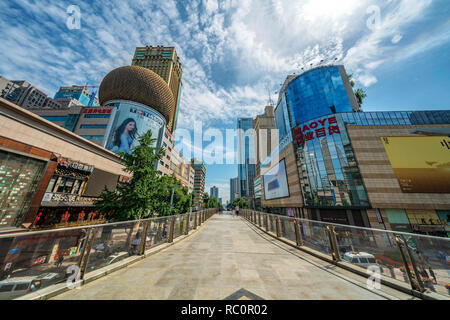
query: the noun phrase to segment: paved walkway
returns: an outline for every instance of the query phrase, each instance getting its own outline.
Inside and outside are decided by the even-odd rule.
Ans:
[[[201,230],[185,240],[141,261],[81,287],[58,296],[53,299],[115,299],[119,300],[132,299],[191,299],[195,300],[212,299],[239,298],[238,290],[244,289],[248,298],[299,300],[310,299],[384,299],[384,297],[365,288],[365,278],[359,279],[359,285],[346,280],[330,272],[333,267],[322,261],[279,242],[251,226],[242,219],[228,215],[218,214],[211,218]],[[400,298],[407,298],[399,294]]]

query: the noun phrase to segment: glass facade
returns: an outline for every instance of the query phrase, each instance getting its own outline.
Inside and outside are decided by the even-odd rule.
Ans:
[[[342,118],[345,124],[349,124],[362,126],[367,125],[418,125],[441,124],[450,124],[450,110],[437,110],[435,111],[401,111],[397,112],[393,111],[367,112],[361,112],[343,113],[337,116]]]
[[[296,149],[303,196],[306,206],[316,207],[321,206],[345,206],[368,207],[369,202],[350,142],[341,118],[336,115],[315,119],[300,126],[294,130],[297,148]]]
[[[346,130],[347,124],[364,126],[375,125],[413,125],[450,124],[450,111],[444,110],[440,111],[407,111],[397,112],[393,111],[383,112],[353,112],[343,113],[316,118],[300,124],[293,129],[299,168],[299,172],[305,204],[312,207],[323,206],[345,206],[368,207],[369,203],[362,179]]]
[[[253,187],[253,180],[256,174],[254,139],[253,130],[253,118],[239,118],[237,127],[239,131],[237,136],[238,142],[238,173],[240,193],[240,197],[253,196],[254,192]]]
[[[352,112],[353,110],[339,69],[336,65],[329,67],[323,67],[314,69],[299,76],[290,82],[285,91],[286,99],[290,115],[290,119],[292,126],[294,126],[318,117],[341,112]]]

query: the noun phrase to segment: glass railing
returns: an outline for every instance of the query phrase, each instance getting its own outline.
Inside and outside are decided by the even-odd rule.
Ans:
[[[0,300],[7,300],[14,299],[50,286],[76,280],[77,274],[81,280],[85,274],[113,265],[131,256],[143,255],[145,251],[173,240],[185,234],[187,219],[189,219],[189,231],[193,231],[195,224],[195,216],[203,214],[204,219],[208,219],[217,212],[217,209],[207,209],[195,213],[164,217],[160,217],[133,221],[59,229],[0,235]]]
[[[375,270],[387,279],[394,279],[408,284],[413,290],[433,292],[448,296],[450,295],[450,239],[445,238],[384,230],[367,228],[309,220],[247,210],[243,210],[243,216],[248,220],[262,229],[280,237],[327,255],[337,262],[345,262],[351,264],[357,269],[372,275]],[[277,234],[277,219],[279,230]],[[265,228],[268,221],[269,227]],[[260,225],[258,216],[260,216]]]

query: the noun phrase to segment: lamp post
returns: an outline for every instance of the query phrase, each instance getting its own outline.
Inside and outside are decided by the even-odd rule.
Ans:
[[[172,187],[171,196],[170,204],[170,208],[172,209],[173,205],[174,189],[182,186],[178,185],[176,185]]]

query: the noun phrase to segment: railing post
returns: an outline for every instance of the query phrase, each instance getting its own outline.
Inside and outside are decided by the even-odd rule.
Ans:
[[[92,249],[94,238],[95,238],[96,228],[92,228],[88,230],[90,230],[89,237],[86,238],[86,245],[83,249],[85,252],[83,256],[83,261],[81,261],[80,268],[80,280],[84,279],[84,277],[88,263],[89,258],[91,249]]]
[[[193,229],[195,230],[197,227],[197,215],[198,215],[196,211],[194,214],[194,224]]]
[[[276,218],[276,235],[279,239],[281,237],[280,222],[278,215]]]
[[[417,269],[417,267],[413,256],[412,255],[407,243],[406,239],[405,239],[404,235],[401,235],[401,237],[405,246],[407,252],[412,265],[413,269],[417,282],[419,291],[422,292],[424,292],[425,291],[423,282]]]
[[[146,221],[145,221],[143,226],[142,233],[140,241],[140,247],[139,245],[138,255],[143,255],[145,252],[146,245],[146,241],[148,230],[150,223],[150,221],[148,220]]]
[[[394,234],[395,238],[395,240],[400,251],[405,270],[410,283],[412,289],[420,292],[424,292],[425,290],[423,286],[423,284],[418,273],[416,273],[417,269],[416,269],[414,264],[414,260],[411,260],[416,277],[416,278],[412,275],[408,265],[406,257],[402,249],[403,245],[405,246],[408,252],[410,259],[412,258],[409,251],[407,247],[407,244],[404,237],[402,236],[401,235],[402,240],[397,234]]]
[[[169,231],[168,243],[172,243],[173,241],[174,229],[175,221],[176,217],[172,217],[171,220],[170,224]]]
[[[298,246],[303,246],[303,242],[301,233],[298,222],[295,218],[293,221],[294,223],[294,227],[296,238],[297,247]]]
[[[269,223],[268,225],[269,219],[268,214],[265,215],[266,225],[266,232],[270,231],[269,230]]]
[[[258,211],[257,216],[258,214],[258,224],[260,228],[262,227],[261,222],[261,215]]]
[[[332,256],[333,260],[337,262],[341,261],[337,244],[336,234],[334,229],[335,228],[328,225],[326,226],[326,230],[328,234],[330,242],[330,248],[332,252]]]
[[[186,216],[186,223],[185,230],[184,234],[187,235],[188,235],[189,231],[190,217],[190,213],[187,213]]]

